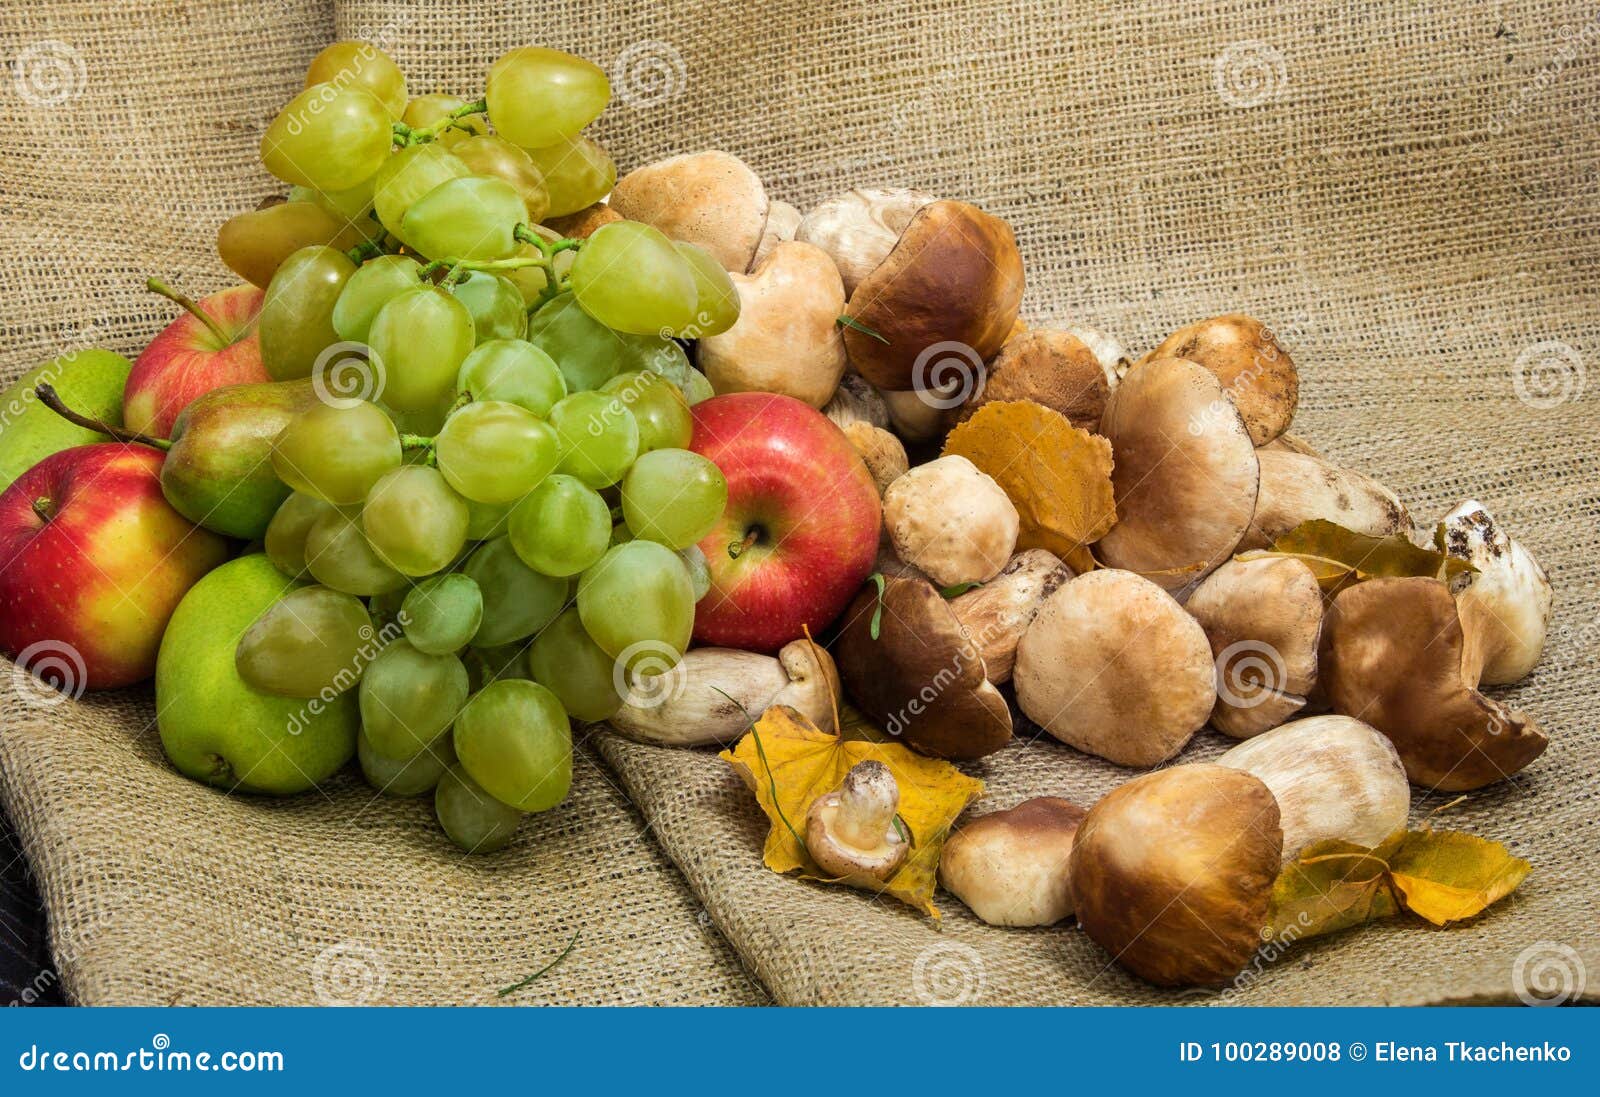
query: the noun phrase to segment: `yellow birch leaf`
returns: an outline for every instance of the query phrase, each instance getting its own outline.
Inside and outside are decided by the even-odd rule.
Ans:
[[[1425,830],[1410,832],[1389,860],[1391,876],[1407,908],[1437,926],[1476,916],[1489,906],[1515,889],[1531,870],[1530,862],[1516,857],[1500,843],[1459,832]]]
[[[900,816],[910,836],[911,847],[905,865],[885,885],[882,891],[937,919],[939,915],[932,902],[940,851],[956,818],[983,790],[983,782],[966,776],[949,763],[917,755],[900,744],[841,739],[818,728],[802,714],[787,706],[772,706],[732,749],[722,751],[720,757],[732,765],[754,792],[771,825],[764,847],[764,863],[776,873],[799,872],[803,877],[829,883],[806,852],[803,841],[807,813],[814,800],[836,789],[852,766],[864,760],[879,760],[893,772],[900,790]]]
[[[1333,932],[1369,921],[1393,916],[1400,910],[1384,855],[1400,845],[1404,833],[1397,833],[1374,850],[1338,840],[1328,840],[1306,847],[1295,860],[1285,865],[1274,885],[1269,923],[1273,939],[1286,941],[1301,940]]]
[[[1457,575],[1477,570],[1464,559],[1418,547],[1400,533],[1381,537],[1356,532],[1324,519],[1313,519],[1302,523],[1277,539],[1270,549],[1245,552],[1239,558],[1248,560],[1277,556],[1293,556],[1306,564],[1316,577],[1324,593],[1330,598],[1346,587],[1376,577],[1433,577],[1448,580]]]

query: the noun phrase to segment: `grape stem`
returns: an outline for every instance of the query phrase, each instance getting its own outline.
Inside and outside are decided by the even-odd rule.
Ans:
[[[474,102],[465,104],[451,111],[428,126],[412,127],[403,122],[393,122],[392,130],[396,144],[402,147],[429,142],[434,140],[461,119],[476,114],[485,114],[488,110],[486,100],[481,99]]]
[[[146,288],[174,302],[201,321],[225,348],[237,342],[237,337],[229,336],[217,321],[209,314],[193,299],[156,278],[152,277],[146,280]]]
[[[67,407],[50,384],[42,383],[35,387],[35,394],[41,403],[72,424],[107,435],[120,442],[145,445],[164,452],[171,448],[172,441],[157,438],[100,421],[81,414]]]
[[[540,254],[491,260],[468,260],[457,258],[447,258],[434,260],[423,267],[419,275],[426,280],[441,270],[449,270],[452,276],[459,270],[493,272],[535,268],[541,269],[545,275],[545,286],[541,289],[540,306],[569,288],[569,282],[556,276],[553,265],[555,256],[565,251],[574,251],[582,248],[583,240],[573,238],[561,238],[551,242],[522,223],[514,228],[514,239],[534,246]]]
[[[346,251],[345,254],[357,268],[370,259],[386,254],[381,246],[369,240],[365,240]]]

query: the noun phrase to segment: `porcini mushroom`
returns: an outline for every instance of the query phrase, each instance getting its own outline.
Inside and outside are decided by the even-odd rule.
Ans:
[[[1306,520],[1325,519],[1358,533],[1379,537],[1397,533],[1410,537],[1414,529],[1410,513],[1392,490],[1360,472],[1340,467],[1320,457],[1273,445],[1257,450],[1261,484],[1254,514],[1239,546],[1240,551],[1265,548]]]
[[[561,237],[572,238],[586,238],[599,228],[609,223],[624,219],[612,207],[604,203],[596,203],[564,216],[546,218],[545,227],[554,231]]]
[[[699,340],[697,361],[717,393],[760,391],[788,395],[819,409],[833,399],[846,367],[845,348],[835,321],[844,305],[844,290],[830,258],[810,244],[787,242],[777,245],[751,274],[736,273],[730,276],[741,300],[738,320],[726,331]]]
[[[621,708],[607,721],[617,732],[637,741],[669,746],[694,746],[734,741],[749,728],[750,719],[776,704],[791,706],[824,730],[834,730],[834,710],[842,691],[833,659],[821,646],[804,639],[788,643],[773,656],[729,648],[707,647],[688,650],[675,667],[644,682],[625,697]]]
[[[1205,630],[1216,667],[1217,701],[1209,719],[1213,727],[1236,738],[1250,738],[1286,722],[1303,708],[1316,682],[1318,650],[1324,610],[1322,593],[1314,572],[1300,559],[1287,556],[1228,561],[1206,578],[1186,601],[1186,608]]]
[[[1020,640],[1047,598],[1075,573],[1050,551],[1042,549],[1028,549],[1016,554],[994,578],[950,600],[950,608],[970,639],[982,653],[988,680],[998,685],[1010,680]]]
[[[936,200],[932,195],[906,188],[858,188],[824,201],[803,216],[795,227],[794,238],[820,247],[835,260],[849,295],[888,256],[913,216],[921,209]]]
[[[1077,338],[1091,349],[1106,375],[1108,384],[1113,388],[1133,365],[1132,360],[1120,340],[1100,330],[1086,325],[1074,324],[1066,327],[1064,331]]]
[[[1547,738],[1530,716],[1478,693],[1483,653],[1469,640],[1461,613],[1446,584],[1435,578],[1374,578],[1346,588],[1332,602],[1324,624],[1320,671],[1321,684],[1334,711],[1366,722],[1392,739],[1410,779],[1419,785],[1446,791],[1467,791],[1514,775],[1545,751]]]
[[[806,819],[806,852],[826,876],[854,886],[877,890],[904,865],[911,844],[897,817],[900,795],[897,781],[887,765],[874,759],[857,762],[846,774],[839,787],[813,801]]]
[[[1451,555],[1467,560],[1477,571],[1460,576],[1455,596],[1470,643],[1479,649],[1483,665],[1481,683],[1507,684],[1519,681],[1533,670],[1543,649],[1552,608],[1552,592],[1548,578],[1533,556],[1517,541],[1511,538],[1481,503],[1468,499],[1445,516],[1440,532],[1440,547]]]
[[[1024,282],[1022,261],[1009,225],[964,202],[937,201],[918,209],[889,253],[851,292],[845,315],[852,321],[843,332],[851,363],[880,389],[906,393],[927,386],[928,353],[946,343],[969,348],[976,361],[985,361],[997,353],[1009,335],[1019,310]]]
[[[1190,324],[1175,332],[1148,355],[1146,359],[1180,358],[1196,362],[1217,376],[1229,400],[1237,407],[1255,445],[1265,445],[1289,428],[1298,403],[1298,376],[1290,355],[1267,326],[1244,314],[1229,314]]]
[[[768,219],[768,200],[760,178],[738,158],[718,149],[683,154],[645,165],[618,179],[608,201],[612,209],[624,218],[652,225],[670,238],[698,245],[718,260],[729,272],[742,274],[749,269]]]
[[[1069,580],[1046,599],[1018,645],[1013,679],[1021,711],[1061,742],[1125,766],[1151,766],[1173,757],[1206,721],[1217,699],[1211,649],[1200,626],[1173,598],[1155,584],[1128,571],[1097,570]]]
[[[1218,379],[1199,365],[1179,359],[1149,360],[1128,373],[1109,398],[1099,432],[1111,441],[1117,523],[1098,543],[1099,555],[1107,565],[1140,573],[1167,590],[1184,593],[1230,556],[1255,513],[1260,464],[1239,412],[1226,399]]]
[[[1010,809],[977,817],[950,836],[942,851],[938,872],[940,883],[987,924],[1007,926],[1046,926],[1057,922],[1073,913],[1069,868],[1074,837],[1087,812],[1075,803],[1055,797],[1038,797],[1023,802]]]
[[[964,456],[949,455],[910,470],[890,484],[883,495],[884,522],[899,558],[946,586],[991,579],[1003,569],[1014,550],[1019,529],[1019,514],[1002,488]]]
[[[911,569],[889,567],[881,572],[882,594],[876,578],[868,581],[845,613],[834,650],[846,693],[891,736],[902,738],[908,747],[925,755],[956,760],[975,760],[999,750],[1011,740],[1011,715],[1004,698],[986,676],[982,653],[964,634],[961,625],[937,587]]]
[[[859,421],[883,429],[888,429],[890,425],[889,413],[882,395],[868,382],[858,374],[847,369],[841,378],[834,395],[822,409],[822,413],[842,428],[853,422]]]
[[[1136,778],[1109,793],[1092,808],[1077,831],[1070,863],[1070,884],[1080,926],[1120,964],[1142,978],[1162,986],[1216,985],[1235,977],[1261,944],[1261,931],[1268,923],[1271,891],[1280,869],[1283,841],[1278,803],[1266,783],[1240,770],[1206,763],[1173,766]]]
[[[961,380],[951,380],[943,386],[911,391],[882,391],[880,395],[886,407],[892,428],[901,438],[912,443],[933,441],[945,433],[947,409],[960,402]]]
[[[879,490],[880,495],[896,480],[907,473],[910,466],[904,446],[894,434],[865,422],[853,421],[841,429],[860,455]]]
[[[950,411],[951,424],[962,422],[984,404],[996,401],[1031,400],[1060,412],[1077,427],[1097,431],[1110,390],[1117,380],[1114,372],[1108,375],[1092,349],[1077,337],[1066,332],[1038,329],[1010,338],[988,366],[982,385],[976,387],[965,402]]]
[[[766,222],[760,240],[750,263],[750,270],[758,266],[778,243],[793,240],[801,218],[799,210],[787,202],[772,200],[769,204]]]
[[[1266,784],[1279,803],[1284,860],[1291,860],[1305,847],[1324,840],[1336,839],[1371,848],[1406,826],[1410,804],[1409,783],[1395,747],[1386,736],[1358,720],[1346,716],[1326,715],[1289,722],[1236,746],[1215,759],[1216,764],[1250,772]]]

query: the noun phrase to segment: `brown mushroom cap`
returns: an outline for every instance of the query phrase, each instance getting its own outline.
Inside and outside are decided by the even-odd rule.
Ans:
[[[904,446],[896,436],[888,431],[861,420],[854,420],[841,427],[844,433],[863,460],[881,494],[896,480],[907,473],[910,466]]]
[[[1321,684],[1335,712],[1362,720],[1391,738],[1411,780],[1419,785],[1451,792],[1475,789],[1514,775],[1543,753],[1549,740],[1529,716],[1478,693],[1481,653],[1468,644],[1456,603],[1445,583],[1431,578],[1377,578],[1348,587],[1334,599],[1325,621],[1321,649]]]
[[[1259,473],[1258,457],[1238,413],[1224,397],[1219,381],[1204,368],[1179,358],[1145,362],[1130,372],[1111,394],[1099,432],[1111,440],[1117,523],[1098,544],[1100,556],[1109,566],[1138,572],[1171,592],[1190,588],[1231,555],[1255,512]]]
[[[939,864],[939,881],[985,923],[1008,926],[1042,926],[1054,924],[1072,913],[1073,905],[1068,869],[1075,832],[1088,812],[1070,801],[1052,797],[1029,799],[1008,810],[980,816],[958,830],[946,841]]]
[[[983,404],[999,401],[1030,400],[1060,412],[1076,426],[1091,431],[1097,431],[1115,375],[1108,376],[1092,349],[1078,338],[1064,331],[1032,330],[1009,339],[988,366],[983,384],[965,402],[949,412],[950,426],[964,421]]]
[[[1211,650],[1201,626],[1165,591],[1129,571],[1099,570],[1070,579],[1044,602],[1019,644],[1013,680],[1020,709],[1057,739],[1080,750],[1126,766],[1151,766],[1174,756],[1208,719],[1217,696]]]
[[[1298,403],[1298,375],[1290,356],[1267,326],[1244,314],[1229,314],[1191,324],[1179,329],[1146,357],[1150,359],[1181,358],[1196,362],[1217,376],[1232,403],[1238,408],[1255,445],[1264,445],[1288,430]]]
[[[1202,582],[1189,598],[1185,607],[1206,632],[1216,666],[1218,699],[1210,718],[1213,727],[1238,739],[1258,735],[1287,721],[1302,709],[1317,680],[1318,647],[1324,611],[1323,596],[1315,575],[1304,562],[1290,556],[1226,562]]]
[[[1011,679],[1019,642],[1046,599],[1074,575],[1072,569],[1046,549],[1027,549],[1016,554],[994,578],[950,600],[950,607],[966,633],[982,654],[989,680],[998,685]]]
[[[710,253],[728,271],[742,274],[749,269],[768,219],[768,199],[759,177],[737,157],[719,150],[673,156],[638,168],[617,181],[608,201],[613,210],[624,218],[652,225],[670,238],[695,244]]]
[[[1261,944],[1261,929],[1268,923],[1271,891],[1279,872],[1283,839],[1277,801],[1263,781],[1243,771],[1210,764],[1178,765],[1142,776],[1110,792],[1091,809],[1077,833],[1070,865],[1070,881],[1079,921],[1086,932],[1121,964],[1147,981],[1165,986],[1216,985],[1236,976]]]
[[[1320,457],[1275,445],[1257,450],[1261,482],[1254,515],[1238,546],[1240,551],[1265,548],[1303,522],[1314,519],[1325,519],[1353,531],[1377,537],[1398,533],[1409,536],[1414,528],[1410,513],[1394,492],[1375,480],[1356,471],[1337,466]]]
[[[900,796],[898,784],[888,766],[878,760],[859,761],[847,772],[839,787],[814,800],[807,812],[806,852],[827,877],[874,890],[892,877],[905,862],[911,845],[896,820]]]
[[[937,588],[909,569],[885,571],[881,607],[877,583],[869,580],[845,613],[834,654],[847,693],[891,735],[902,736],[907,746],[925,755],[956,760],[974,760],[996,752],[1010,741],[1013,723],[1005,700],[986,677],[981,653],[962,633],[961,626]],[[880,625],[877,639],[870,634],[875,615]]]
[[[972,349],[981,361],[998,352],[1011,332],[1019,310],[1024,282],[1022,262],[1011,229],[1005,222],[965,203],[943,200],[922,207],[910,221],[888,257],[856,286],[844,314],[881,337],[881,341],[853,326],[843,332],[851,362],[873,384],[890,391],[913,391],[928,379],[917,377],[919,359],[927,372],[926,351],[943,343],[956,343]]]

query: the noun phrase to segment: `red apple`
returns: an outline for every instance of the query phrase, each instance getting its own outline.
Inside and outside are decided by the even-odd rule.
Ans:
[[[262,363],[256,320],[264,299],[263,290],[244,284],[214,294],[196,303],[152,279],[149,287],[178,302],[187,310],[153,339],[134,364],[124,390],[123,424],[131,431],[166,439],[178,414],[196,397],[222,386],[271,381]]]
[[[145,446],[105,442],[60,451],[35,464],[0,495],[0,650],[57,688],[70,693],[127,685],[152,675],[162,633],[179,600],[197,580],[228,557],[227,540],[184,519],[165,501],[159,476],[164,454]]]
[[[812,407],[789,396],[752,392],[717,396],[694,405],[691,449],[716,463],[728,482],[728,503],[720,523],[700,543],[712,578],[709,592],[697,605],[693,637],[700,643],[769,652],[801,636],[804,625],[815,635],[837,618],[872,570],[880,539],[881,501],[866,466],[840,429]]]

